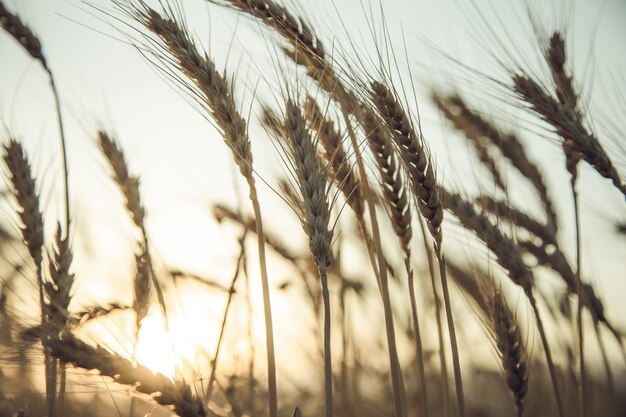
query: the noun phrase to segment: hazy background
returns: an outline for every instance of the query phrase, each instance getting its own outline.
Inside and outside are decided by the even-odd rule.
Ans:
[[[105,1],[6,0],[7,6],[18,13],[42,40],[44,51],[58,82],[67,128],[75,258],[77,303],[131,301],[133,235],[117,188],[110,182],[108,169],[95,144],[96,128],[112,129],[122,144],[134,173],[140,174],[142,191],[148,215],[147,227],[162,264],[226,282],[230,279],[237,250],[234,228],[218,226],[209,211],[215,201],[247,207],[247,191],[233,168],[230,155],[221,138],[202,113],[195,111],[179,88],[145,60],[131,42],[140,35],[126,24],[130,20]],[[295,2],[293,8],[312,23],[328,50],[334,50],[338,60],[374,75],[378,65],[374,45],[384,45],[384,33],[388,30],[403,80],[412,77],[426,137],[432,148],[441,177],[448,185],[474,191],[471,185],[481,173],[471,150],[439,117],[429,104],[429,88],[459,89],[477,106],[514,131],[523,129],[531,154],[541,158],[541,167],[550,179],[550,190],[565,222],[572,222],[570,194],[559,145],[540,136],[546,131],[510,104],[514,101],[474,71],[495,75],[506,81],[505,74],[488,52],[503,58],[503,50],[531,65],[539,74],[541,59],[523,1],[403,1],[363,2],[348,0]],[[625,131],[626,2],[620,0],[532,3],[529,7],[548,30],[565,29],[578,81],[582,83],[602,140],[624,176],[626,159],[624,137],[614,133]],[[276,52],[277,38],[253,21],[202,0],[181,1],[191,30],[220,68],[237,74],[235,92],[244,114],[250,114],[254,159],[258,174],[272,186],[282,174],[278,156],[269,138],[258,127],[259,100],[275,105],[278,98],[270,93],[277,84],[276,65],[291,68]],[[24,143],[36,168],[49,226],[53,227],[62,203],[58,137],[52,98],[42,69],[6,33],[0,33],[0,122]],[[597,286],[609,317],[624,327],[626,283],[624,279],[626,240],[613,232],[615,221],[626,221],[626,205],[609,183],[584,166],[582,176],[584,276]],[[293,247],[307,249],[297,219],[268,186],[260,185],[267,227]],[[297,332],[299,323],[283,319],[294,315],[293,295],[274,292],[277,338]],[[485,249],[455,234],[459,229],[451,227],[444,232],[447,245],[459,248],[458,256],[485,256]],[[218,318],[225,295],[202,299],[202,312]],[[363,254],[347,248],[347,268],[357,273],[366,262]],[[291,277],[289,271],[275,260],[270,267],[274,287]],[[511,192],[513,200],[532,211],[539,203],[525,200],[524,185]],[[560,236],[569,254],[573,253],[573,230],[564,223]],[[16,231],[16,220],[10,206],[3,205],[0,218]],[[208,333],[209,340],[215,336],[210,329],[194,329],[195,334]],[[474,70],[454,64],[455,59]],[[381,8],[387,28],[381,23]]]

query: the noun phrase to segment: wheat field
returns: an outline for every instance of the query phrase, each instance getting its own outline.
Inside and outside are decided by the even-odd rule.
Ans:
[[[592,1],[545,2],[390,2],[241,0],[107,0],[37,5],[0,0],[0,65],[6,73],[0,87],[4,180],[0,201],[0,416],[61,416],[368,416],[621,416],[626,405],[623,274],[626,249],[626,170],[624,54],[620,47],[626,8],[617,0],[598,7]]]

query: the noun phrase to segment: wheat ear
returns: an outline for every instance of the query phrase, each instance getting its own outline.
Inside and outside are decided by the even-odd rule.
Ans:
[[[69,318],[68,308],[71,300],[71,292],[74,282],[74,274],[70,272],[73,255],[68,236],[63,236],[61,225],[57,223],[57,229],[53,251],[53,259],[50,259],[49,266],[50,281],[46,282],[44,286],[45,291],[50,303],[46,306],[49,337],[53,337],[65,329]],[[66,382],[66,372],[65,365],[62,361],[60,364],[59,387],[58,412],[60,416],[64,414]]]
[[[489,151],[488,142],[486,142],[481,126],[467,121],[466,115],[461,112],[461,107],[452,103],[459,97],[443,98],[436,94],[433,94],[432,99],[435,104],[444,116],[447,119],[453,124],[455,128],[463,132],[464,136],[469,142],[476,152],[481,163],[487,168],[491,175],[495,184],[499,189],[504,191],[506,188],[505,181],[493,157]]]
[[[473,268],[472,272],[460,267],[454,263],[448,262],[447,266],[455,280],[464,291],[476,301],[483,313],[487,318],[500,358],[507,385],[513,396],[516,404],[518,416],[522,416],[524,411],[524,400],[528,391],[528,358],[518,323],[509,308],[500,288],[491,275],[477,268]]]
[[[325,116],[315,101],[312,97],[308,97],[305,102],[304,107],[304,114],[311,128],[317,132],[317,139],[324,149],[323,156],[328,163],[330,169],[329,173],[344,196],[347,202],[354,212],[359,222],[363,220],[364,211],[363,198],[357,175],[353,170],[344,148],[342,136],[339,133],[330,119]]]
[[[331,120],[323,114],[316,102],[309,96],[304,105],[304,114],[310,126],[317,134],[316,138],[323,148],[322,157],[327,163],[329,170],[329,180],[334,182],[345,198],[348,204],[355,214],[359,230],[365,242],[366,247],[373,270],[377,270],[376,259],[372,237],[366,225],[365,216],[365,200],[359,177],[352,167],[344,146],[342,138]],[[384,260],[392,277],[394,273],[389,262]]]
[[[501,231],[484,216],[477,212],[471,203],[464,200],[460,195],[452,193],[442,188],[442,198],[444,206],[456,216],[464,227],[471,231],[484,242],[490,251],[495,255],[498,262],[507,272],[510,279],[516,284],[522,288],[530,303],[533,310],[537,326],[543,346],[555,394],[555,398],[560,417],[565,417],[565,412],[562,393],[556,367],[553,361],[550,348],[534,293],[534,281],[532,273],[526,266],[516,246],[511,239],[504,236]]]
[[[41,271],[42,255],[42,248],[44,240],[43,233],[43,219],[40,207],[39,197],[36,190],[36,185],[31,172],[30,164],[20,143],[12,139],[4,147],[4,160],[9,172],[15,198],[20,208],[19,215],[21,221],[23,225],[21,229],[22,238],[38,271],[38,278],[39,286],[43,287]]]
[[[110,377],[116,382],[123,385],[133,386],[137,392],[150,395],[156,403],[166,406],[171,406],[176,414],[181,417],[206,417],[208,413],[202,401],[194,396],[189,386],[181,381],[173,381],[159,373],[155,374],[147,368],[140,365],[134,365],[126,359],[101,347],[93,347],[81,341],[72,335],[66,332],[62,337],[49,340],[46,344],[57,358],[81,368],[97,370],[101,375]]]
[[[598,140],[581,122],[572,110],[564,106],[547,93],[539,84],[527,75],[515,74],[513,78],[513,89],[542,119],[549,123],[562,138],[567,138],[571,140],[570,148],[572,152],[576,152],[602,176],[612,181],[614,185],[626,197],[626,188],[612,162]]]
[[[525,230],[541,240],[543,245],[558,245],[556,239],[555,231],[550,224],[544,224],[529,215],[514,207],[505,201],[496,199],[488,195],[479,195],[475,200],[476,204],[486,211],[491,213],[497,217]]]
[[[521,337],[520,329],[503,296],[498,290],[492,297],[492,317],[496,340],[497,347],[501,354],[501,358],[507,384],[514,397],[517,408],[517,414],[521,417],[524,412],[524,400],[528,390],[528,382],[527,355]]]
[[[43,218],[40,208],[39,197],[36,190],[36,185],[31,172],[30,164],[20,143],[12,138],[4,147],[4,160],[9,172],[14,194],[19,207],[19,216],[22,223],[21,231],[22,239],[27,248],[36,268],[36,274],[41,315],[41,330],[39,334],[42,347],[49,334],[47,319],[47,308],[44,297],[43,267],[42,263],[43,259],[42,250],[44,241],[43,226]],[[50,417],[54,417],[56,406],[56,364],[44,346],[44,359],[46,390],[47,410]]]
[[[503,132],[492,123],[470,108],[460,96],[455,94],[442,97],[436,94],[433,95],[435,102],[441,110],[443,115],[451,122],[456,129],[463,132],[473,142],[481,143],[487,141],[499,149],[501,153],[533,186],[539,194],[547,219],[548,225],[556,231],[558,227],[557,215],[544,178],[541,172],[535,163],[531,161],[517,136],[511,133]]]

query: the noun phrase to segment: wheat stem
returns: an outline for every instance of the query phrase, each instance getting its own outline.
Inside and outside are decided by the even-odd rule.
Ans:
[[[423,218],[420,216],[419,221],[420,227],[423,238],[424,248],[427,258],[429,273],[433,295],[439,347],[439,355],[441,379],[440,382],[441,388],[443,415],[445,417],[449,417],[449,386],[446,353],[445,340],[443,330],[442,316],[444,313],[441,304],[441,300],[437,288],[435,275],[436,275],[433,256],[433,251],[428,242],[426,229],[423,222]]]
[[[320,268],[320,272],[319,270],[322,289],[322,296],[324,308],[324,339],[325,387],[326,417],[333,417],[333,382],[331,348],[331,321],[330,298],[328,286],[328,278],[326,268]]]
[[[215,381],[219,356],[226,327],[231,304],[235,291],[235,286],[240,273],[241,267],[244,261],[245,251],[244,246],[247,233],[247,229],[245,229],[239,241],[241,249],[237,260],[236,261],[236,266],[228,293],[227,300],[223,315],[219,334],[214,355],[213,358],[211,372],[205,396],[205,403],[210,403],[213,392],[213,385]]]
[[[576,322],[578,333],[579,373],[580,371],[579,397],[581,417],[586,417],[587,413],[587,379],[585,365],[584,342],[583,311],[584,302],[583,301],[583,287],[581,275],[581,230],[580,215],[579,196],[576,187],[576,176],[572,174],[571,183],[571,188],[574,204],[576,255],[576,273],[577,299]]]
[[[264,231],[262,221],[260,206],[253,181],[248,181],[250,188],[250,196],[256,221],[256,228],[258,249],[263,299],[266,334],[266,343],[268,374],[269,410],[270,417],[277,417],[278,413],[275,355],[271,305],[270,297],[269,284],[267,273]]]
[[[458,412],[460,417],[465,417],[466,413],[465,408],[465,402],[463,386],[462,382],[458,348],[456,336],[454,320],[452,314],[445,264],[445,258],[440,249],[436,249],[437,258],[439,265],[441,282],[448,328],[452,355],[453,370],[455,377],[455,387],[457,399]]]
[[[560,383],[556,367],[553,361],[547,337],[536,301],[536,300],[531,290],[527,290],[526,294],[529,300],[535,316],[537,326],[543,346],[550,375],[556,400],[559,416],[564,417],[566,416]]]
[[[421,415],[426,417],[429,415],[428,408],[428,400],[424,361],[423,348],[418,316],[416,298],[415,294],[414,275],[409,259],[405,259],[405,268],[407,272],[409,295],[411,307],[411,315],[414,327],[415,335],[417,361],[417,373],[420,386],[420,403]]]

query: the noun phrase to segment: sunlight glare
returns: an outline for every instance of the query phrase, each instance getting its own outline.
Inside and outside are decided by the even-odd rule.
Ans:
[[[183,360],[193,360],[196,352],[197,343],[190,331],[186,331],[187,328],[178,316],[174,316],[170,317],[170,323],[172,330],[172,335],[168,336],[164,326],[160,314],[152,313],[143,320],[136,351],[136,359],[138,363],[150,369],[154,372],[158,372],[168,377],[173,378],[176,374],[177,368]]]

